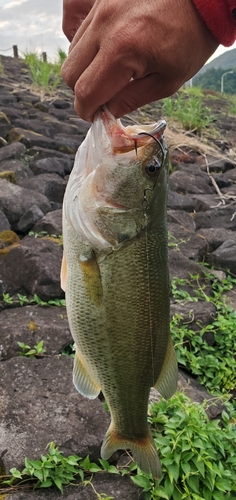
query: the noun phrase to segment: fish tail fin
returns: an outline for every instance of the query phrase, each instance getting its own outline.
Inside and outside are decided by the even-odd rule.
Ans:
[[[101,454],[102,458],[106,460],[116,451],[120,449],[127,449],[131,450],[134,459],[142,471],[148,474],[151,473],[155,479],[160,479],[162,474],[160,461],[158,455],[154,442],[149,429],[148,429],[146,437],[135,439],[131,439],[127,437],[121,436],[116,432],[112,422],[105,436],[102,446],[101,450]]]

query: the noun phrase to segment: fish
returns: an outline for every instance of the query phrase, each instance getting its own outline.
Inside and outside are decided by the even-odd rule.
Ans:
[[[165,120],[153,124],[124,126],[120,120],[116,120],[106,108],[101,108],[97,113],[84,141],[79,147],[65,193],[63,204],[63,257],[61,271],[61,286],[65,291],[68,320],[76,348],[73,372],[73,382],[79,393],[92,400],[102,392],[110,410],[111,422],[103,441],[100,455],[107,460],[117,450],[130,450],[139,467],[146,473],[156,478],[161,478],[161,465],[148,422],[148,404],[151,387],[155,387],[166,400],[173,395],[177,387],[177,362],[170,334],[169,285],[166,210],[168,182],[168,153],[164,138]]]

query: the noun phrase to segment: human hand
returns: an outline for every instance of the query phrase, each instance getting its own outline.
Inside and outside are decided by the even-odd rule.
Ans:
[[[75,108],[81,118],[91,122],[95,113],[101,105],[106,104],[110,112],[117,118],[147,103],[173,94],[186,81],[194,75],[217,48],[218,43],[210,33],[190,0],[130,0],[64,0],[64,15],[63,28],[71,43],[69,55],[62,68],[62,75],[65,81],[75,91]],[[89,12],[87,16],[73,38],[72,30],[69,36],[68,19],[75,18],[80,26],[82,17],[86,16],[86,12]]]

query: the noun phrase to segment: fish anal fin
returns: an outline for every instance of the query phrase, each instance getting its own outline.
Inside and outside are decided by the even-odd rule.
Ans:
[[[79,263],[82,273],[84,284],[91,303],[98,307],[101,303],[103,294],[102,284],[100,271],[95,254],[91,251],[87,254],[83,254],[79,256]]]
[[[177,390],[178,374],[178,366],[176,356],[173,345],[171,337],[169,336],[168,346],[167,349],[165,359],[163,364],[162,369],[154,386],[158,391],[165,399],[169,399]]]
[[[95,399],[100,392],[100,388],[93,378],[89,372],[79,351],[76,349],[74,361],[73,376],[73,382],[75,387],[79,393],[86,397],[90,399]]]
[[[157,451],[152,437],[149,429],[147,427],[147,435],[144,437],[136,439],[125,436],[120,436],[115,430],[112,421],[110,426],[105,436],[102,446],[101,450],[101,454],[102,458],[106,460],[116,451],[120,449],[127,450],[131,450],[134,459],[142,471],[148,474],[151,473],[155,479],[160,479],[162,474],[161,470],[161,466]]]
[[[67,265],[64,253],[63,254],[61,266],[61,271],[60,275],[61,281],[61,287],[64,292],[66,291],[66,287],[67,273]]]

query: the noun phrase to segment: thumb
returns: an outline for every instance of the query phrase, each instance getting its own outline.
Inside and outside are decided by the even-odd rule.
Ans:
[[[108,109],[117,119],[124,115],[131,112],[144,105],[163,98],[173,94],[179,89],[183,82],[178,79],[172,79],[157,73],[152,73],[145,77],[137,80],[132,80],[113,97],[106,103]]]

